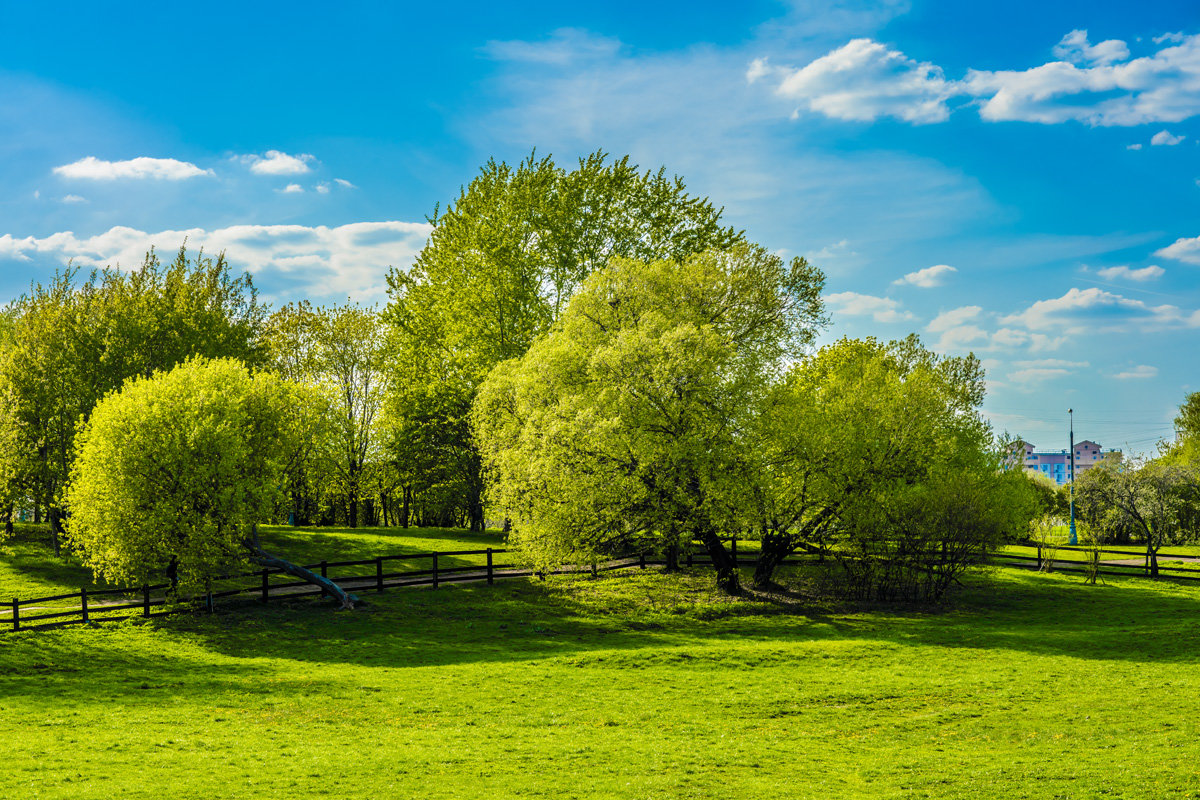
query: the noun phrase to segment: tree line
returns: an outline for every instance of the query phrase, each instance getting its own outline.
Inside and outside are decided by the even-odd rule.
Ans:
[[[799,550],[829,561],[843,588],[858,597],[935,599],[998,542],[1025,535],[1038,507],[1035,487],[1019,470],[1003,470],[1005,447],[980,415],[985,375],[976,357],[939,357],[913,336],[902,340],[846,339],[815,349],[827,320],[821,300],[824,274],[801,258],[784,261],[722,222],[722,209],[689,194],[682,180],[595,152],[568,170],[535,155],[514,166],[492,160],[445,210],[434,209],[430,239],[410,269],[387,272],[388,299],[383,309],[293,303],[273,311],[259,303],[249,275],[235,276],[223,257],[179,255],[166,266],[152,252],[138,271],[63,272],[7,307],[0,324],[0,448],[0,506],[9,522],[21,508],[48,518],[56,548],[62,536],[105,577],[140,581],[158,568],[193,583],[246,560],[264,561],[255,526],[263,521],[357,525],[503,526],[529,562],[546,567],[646,549],[664,554],[669,567],[695,547],[709,553],[721,588],[736,593],[742,580],[725,543],[735,533],[762,542],[752,582],[770,587],[780,563]]]

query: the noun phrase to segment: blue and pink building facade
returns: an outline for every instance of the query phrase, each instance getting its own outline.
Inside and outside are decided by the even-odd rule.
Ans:
[[[1022,441],[1019,446],[1018,455],[1022,460],[1023,469],[1044,475],[1052,479],[1059,485],[1066,485],[1070,480],[1070,451],[1066,449],[1051,451],[1037,451],[1032,444]],[[1075,444],[1075,476],[1098,463],[1107,454],[1121,452],[1117,450],[1103,450],[1099,444],[1089,440],[1085,440]]]

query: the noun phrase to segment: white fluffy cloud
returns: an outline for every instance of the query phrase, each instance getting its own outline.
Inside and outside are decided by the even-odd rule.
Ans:
[[[292,155],[276,150],[268,150],[265,155],[250,154],[239,157],[241,161],[248,164],[251,172],[255,174],[276,176],[305,174],[311,171],[310,164],[316,161],[315,157],[310,154],[302,154]]]
[[[830,306],[834,313],[849,316],[871,316],[874,321],[883,323],[904,321],[913,319],[913,315],[909,312],[901,310],[899,302],[893,299],[851,292],[842,292],[825,296],[824,300]]]
[[[944,121],[950,113],[945,101],[957,92],[945,79],[940,68],[928,63],[916,61],[871,39],[861,38],[854,40],[799,69],[784,72],[776,92],[785,97],[805,102],[810,110],[838,119],[861,121],[872,121],[884,115],[914,123],[928,123]],[[765,62],[756,62],[747,74],[748,79],[765,74]]]
[[[108,161],[89,156],[75,162],[53,168],[54,174],[71,179],[102,180],[137,179],[179,180],[214,174],[211,170],[202,169],[194,164],[169,158],[140,157],[122,161]]]
[[[1107,40],[1094,45],[1089,44],[1087,30],[1077,30],[1072,31],[1063,37],[1053,51],[1054,55],[1065,61],[1077,64],[1108,64],[1129,59],[1130,53],[1125,42],[1118,40]]]
[[[941,285],[945,276],[957,271],[954,267],[942,264],[907,273],[903,278],[893,281],[894,285],[908,284],[924,288],[933,288]]]
[[[1117,279],[1122,279],[1140,282],[1144,282],[1156,279],[1162,276],[1165,272],[1160,266],[1151,265],[1143,268],[1133,269],[1127,266],[1118,266],[1098,269],[1096,273],[1103,278],[1110,280]]]
[[[1153,135],[1150,142],[1154,146],[1174,146],[1183,142],[1187,137],[1183,135],[1174,135],[1165,129]]]
[[[927,330],[931,332],[943,332],[963,324],[967,321],[977,318],[983,309],[976,305],[960,307],[949,311],[942,312],[929,323]]]
[[[1115,374],[1113,377],[1120,380],[1129,380],[1150,379],[1158,376],[1158,368],[1146,365],[1139,365],[1132,368]]]
[[[1189,238],[1180,238],[1170,245],[1155,251],[1154,255],[1169,258],[1191,264],[1200,265],[1200,236]]]
[[[1061,297],[1037,301],[1024,311],[1003,318],[1002,323],[1010,325],[1020,325],[1032,331],[1061,330],[1074,335],[1117,330],[1191,326],[1200,324],[1200,312],[1188,313],[1175,306],[1167,304],[1151,306],[1140,300],[1130,299],[1095,287],[1084,289],[1073,288]]]
[[[1008,373],[1007,380],[1015,384],[1030,385],[1069,375],[1089,366],[1088,362],[1069,361],[1060,359],[1041,359],[1014,362],[1015,371]]]
[[[304,189],[300,184],[292,183],[279,191],[285,194],[304,193]]]
[[[349,297],[370,302],[384,297],[387,267],[408,268],[432,230],[427,223],[388,221],[355,223],[335,227],[290,225],[239,225],[214,230],[194,229],[149,233],[126,227],[115,227],[99,235],[82,238],[71,232],[56,233],[43,238],[0,236],[0,259],[31,260],[38,257],[63,263],[70,260],[84,268],[120,264],[124,269],[139,265],[150,246],[169,253],[186,240],[190,250],[202,248],[209,253],[225,252],[234,269],[245,270],[279,288],[275,293],[288,298],[297,295],[335,299]]]
[[[991,121],[1021,121],[1055,124],[1073,120],[1096,126],[1131,126],[1156,122],[1178,122],[1200,114],[1200,35],[1173,35],[1156,39],[1157,50],[1150,55],[1132,59],[1127,43],[1116,39],[1090,44],[1086,30],[1073,30],[1052,49],[1058,60],[1022,70],[968,70],[962,80],[947,80],[939,66],[915,60],[872,39],[855,39],[796,70],[770,69],[765,59],[755,61],[745,77],[758,79],[772,72],[779,76],[778,94],[805,102],[810,110],[838,119],[868,121],[888,116],[914,123],[942,122],[949,117],[953,98],[974,99],[981,118]]]

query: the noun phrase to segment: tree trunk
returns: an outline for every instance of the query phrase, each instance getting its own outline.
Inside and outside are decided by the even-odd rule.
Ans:
[[[61,555],[61,551],[62,513],[61,509],[54,506],[50,506],[47,513],[55,556]]]
[[[280,558],[264,551],[258,541],[256,525],[251,536],[243,539],[242,544],[250,553],[250,560],[263,567],[276,568],[307,582],[319,586],[329,595],[335,598],[343,610],[353,610],[355,605],[362,602],[357,596],[348,593],[331,580],[293,563]]]
[[[409,527],[410,519],[410,505],[412,497],[411,485],[404,485],[403,492],[402,505],[400,519],[400,526],[406,529]]]
[[[664,549],[664,572],[671,573],[679,571],[679,548],[677,544],[671,544]]]
[[[729,552],[715,531],[707,530],[701,533],[700,539],[709,554],[716,573],[717,588],[730,595],[736,595],[741,593],[739,574],[737,569]]]
[[[15,509],[13,503],[9,503],[5,509],[4,520],[4,531],[6,535],[11,536],[14,532],[14,517]]]
[[[790,553],[791,548],[781,545],[778,541],[783,537],[773,536],[769,540],[767,536],[763,536],[760,553],[756,561],[753,579],[753,586],[757,589],[767,589],[772,583],[773,575],[778,566]]]

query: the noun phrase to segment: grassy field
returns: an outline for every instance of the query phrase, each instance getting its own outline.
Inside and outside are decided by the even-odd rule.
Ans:
[[[731,600],[713,595],[707,571],[667,576],[651,570],[569,579],[400,590],[369,596],[370,607],[346,614],[311,600],[234,607],[216,615],[172,617],[147,623],[0,635],[0,798],[277,798],[292,795],[410,797],[945,797],[1187,797],[1200,795],[1200,766],[1195,757],[1199,722],[1188,709],[1200,690],[1200,589],[1137,579],[1110,579],[1107,585],[1085,587],[1078,577],[994,569],[975,577],[944,609],[850,607],[786,597]],[[375,534],[353,533],[371,551]]]

